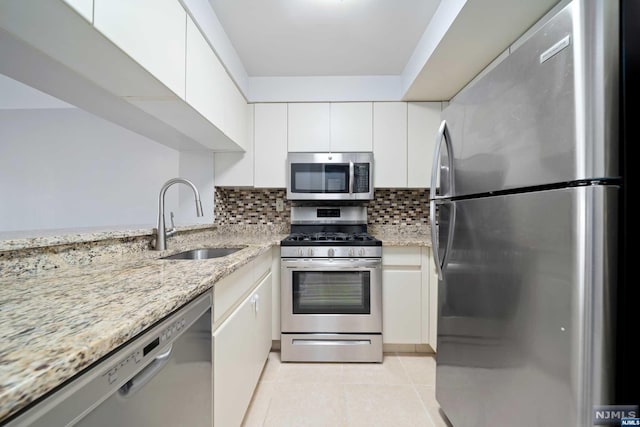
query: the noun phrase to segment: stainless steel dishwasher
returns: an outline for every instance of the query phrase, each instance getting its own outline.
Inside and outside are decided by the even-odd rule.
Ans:
[[[95,427],[110,426],[212,426],[212,397],[211,316],[212,296],[209,292],[194,300],[93,367],[50,396],[44,399],[8,423],[7,426],[88,426]]]

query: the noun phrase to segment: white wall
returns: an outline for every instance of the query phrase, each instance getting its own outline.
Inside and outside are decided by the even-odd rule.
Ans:
[[[176,226],[187,224],[209,224],[213,223],[214,217],[214,153],[210,151],[188,151],[180,153],[179,166],[179,176],[189,180],[194,183],[200,194],[204,216],[199,218],[194,215],[196,211],[193,191],[187,186],[179,184],[179,210],[176,214],[175,219]],[[169,221],[168,215],[166,220]]]
[[[181,165],[179,152],[78,109],[0,109],[0,231],[135,225],[155,226],[157,218],[157,203],[159,190],[165,181],[182,174],[206,185],[200,189],[205,206],[205,219],[212,223],[213,209],[213,161],[197,161],[190,155]],[[178,191],[171,189],[167,192],[166,209],[168,222],[168,211],[176,211],[176,225],[196,224],[195,208],[183,212],[178,209]]]

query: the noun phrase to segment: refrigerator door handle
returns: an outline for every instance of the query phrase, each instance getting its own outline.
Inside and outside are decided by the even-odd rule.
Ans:
[[[453,180],[452,171],[453,169],[451,163],[453,158],[452,153],[452,148],[450,142],[450,136],[446,120],[443,120],[440,125],[436,138],[436,144],[432,167],[431,176],[430,199],[436,199],[448,196],[453,193]],[[438,178],[442,181],[440,164],[441,148],[444,140],[447,157],[447,172],[448,182],[444,186],[440,181],[440,187],[441,195],[437,196],[438,184]]]
[[[448,201],[442,201],[430,200],[431,235],[433,256],[437,274],[440,281],[443,277],[443,269],[446,264],[452,243],[454,226],[456,219],[456,204]],[[439,251],[440,247],[440,221],[436,221],[436,202],[442,205],[446,204],[450,206],[450,218],[446,222],[448,225],[445,246],[442,258],[441,260]]]
[[[440,262],[439,255],[438,229],[438,225],[435,219],[436,217],[436,201],[431,199],[430,204],[430,211],[431,233],[432,247],[433,257],[437,275],[440,280],[442,279],[442,266]],[[433,186],[433,180],[432,183]]]

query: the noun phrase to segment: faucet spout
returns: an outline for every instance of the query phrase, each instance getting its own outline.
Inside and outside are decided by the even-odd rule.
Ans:
[[[166,228],[164,213],[164,208],[165,194],[168,188],[177,183],[181,183],[190,186],[194,193],[196,206],[196,214],[199,218],[203,216],[203,210],[200,198],[199,192],[194,184],[189,180],[181,178],[174,178],[167,181],[162,187],[159,194],[158,209],[158,217],[156,239],[155,249],[159,251],[166,250],[166,239],[167,235],[175,233],[175,229],[167,231]]]

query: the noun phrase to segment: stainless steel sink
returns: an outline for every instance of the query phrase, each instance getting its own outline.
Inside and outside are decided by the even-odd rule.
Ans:
[[[160,259],[179,260],[200,260],[224,257],[231,254],[243,249],[244,248],[238,247],[232,248],[203,248],[195,249],[177,253],[169,256],[163,257]]]

